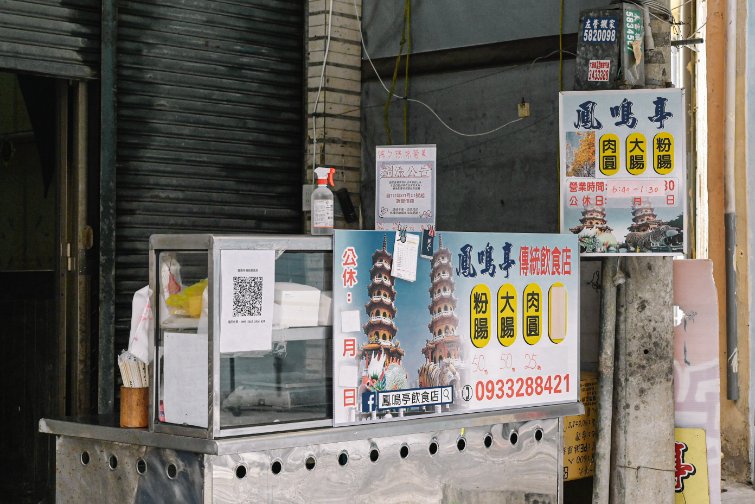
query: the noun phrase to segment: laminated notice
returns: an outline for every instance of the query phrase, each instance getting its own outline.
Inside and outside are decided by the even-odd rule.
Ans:
[[[416,278],[419,244],[419,235],[406,233],[397,232],[394,245],[393,260],[391,274],[393,277],[402,279],[407,281],[414,282]]]

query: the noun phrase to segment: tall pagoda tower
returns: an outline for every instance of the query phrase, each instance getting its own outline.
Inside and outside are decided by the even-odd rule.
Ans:
[[[364,305],[369,319],[363,328],[368,340],[361,350],[361,359],[365,360],[364,370],[368,368],[372,358],[385,358],[384,366],[385,368],[394,363],[400,365],[403,357],[404,351],[397,340],[394,340],[397,332],[397,327],[394,321],[397,310],[395,304],[396,293],[391,275],[392,261],[392,255],[387,250],[386,236],[384,235],[382,248],[375,251],[372,256],[372,266],[370,270],[371,281],[367,288],[369,297],[369,301]]]
[[[586,206],[582,211],[582,216],[580,219],[580,225],[570,228],[571,232],[576,234],[581,232],[586,229],[593,229],[597,231],[606,232],[612,231],[611,227],[607,225],[606,214],[604,207],[594,206]]]
[[[439,246],[437,251],[433,254],[430,273],[431,283],[429,290],[431,302],[428,308],[432,319],[428,325],[431,336],[421,350],[426,359],[425,364],[419,369],[419,383],[420,387],[443,385],[441,373],[433,373],[435,369],[439,370],[444,361],[448,364],[460,362],[460,340],[457,330],[459,320],[455,312],[457,300],[454,294],[455,286],[450,250],[443,247],[442,236],[439,234]]]
[[[631,209],[632,215],[632,223],[628,228],[630,232],[645,232],[656,228],[665,223],[658,219],[653,207],[648,203],[637,205],[633,205]]]

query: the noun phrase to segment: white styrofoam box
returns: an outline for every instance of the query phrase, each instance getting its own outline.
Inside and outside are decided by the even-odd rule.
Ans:
[[[333,324],[332,311],[332,291],[322,291],[320,297],[319,312],[318,321],[318,325],[325,326],[329,326]]]
[[[276,305],[275,309],[279,311],[278,317],[274,317],[282,327],[300,327],[317,326],[318,322],[320,305],[320,290],[314,287],[301,284],[285,282],[275,282],[275,289],[274,300]]]

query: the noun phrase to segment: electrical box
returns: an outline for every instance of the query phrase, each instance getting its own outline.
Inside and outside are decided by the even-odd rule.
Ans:
[[[592,9],[581,11],[580,16],[574,90],[597,90],[645,87],[644,56],[645,15],[643,9],[633,4],[624,3],[601,9]]]

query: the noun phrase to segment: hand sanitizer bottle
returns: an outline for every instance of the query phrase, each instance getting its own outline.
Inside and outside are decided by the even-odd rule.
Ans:
[[[314,170],[317,178],[317,187],[313,192],[311,198],[311,235],[332,235],[334,226],[334,197],[329,187],[334,185],[333,176],[335,172],[335,168],[319,167]]]

